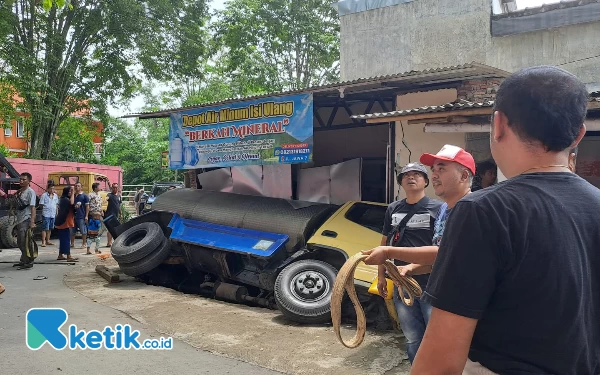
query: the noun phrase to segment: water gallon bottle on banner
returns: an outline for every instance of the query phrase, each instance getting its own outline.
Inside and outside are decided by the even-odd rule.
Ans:
[[[177,132],[176,126],[172,123],[171,134],[175,134],[170,144],[169,155],[169,163],[171,168],[176,169],[182,168],[184,164],[183,161],[184,158],[183,141],[179,136]]]
[[[199,159],[198,154],[196,147],[192,146],[189,146],[185,148],[184,153],[184,160],[186,165],[194,166],[198,163]]]

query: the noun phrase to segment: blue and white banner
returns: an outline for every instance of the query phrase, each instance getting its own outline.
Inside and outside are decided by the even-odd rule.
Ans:
[[[312,160],[313,140],[313,97],[311,93],[291,96],[274,97],[185,111],[172,114],[170,120],[169,167],[174,170],[219,167],[304,163]]]

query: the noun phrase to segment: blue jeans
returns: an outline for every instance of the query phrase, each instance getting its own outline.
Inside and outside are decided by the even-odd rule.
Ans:
[[[70,254],[70,228],[66,228],[64,229],[59,229],[57,230],[59,235],[59,254],[62,255],[69,256]]]
[[[394,303],[398,316],[400,325],[406,339],[406,349],[409,360],[412,364],[424,335],[427,324],[431,315],[432,306],[424,302],[417,298],[415,298],[412,306],[406,306],[402,301],[399,296],[398,288],[394,287]]]

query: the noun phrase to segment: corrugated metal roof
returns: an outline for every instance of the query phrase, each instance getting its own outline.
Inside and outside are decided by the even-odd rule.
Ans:
[[[360,120],[381,119],[418,114],[434,113],[447,112],[451,112],[468,109],[485,108],[490,108],[494,106],[495,101],[477,102],[471,102],[464,100],[460,100],[458,101],[436,106],[426,106],[418,108],[380,113],[374,113],[362,115],[357,115],[351,116],[351,118]],[[599,102],[600,104],[600,91],[596,92],[591,92],[590,95],[589,101],[594,103]],[[598,109],[596,108],[590,108],[588,109]]]
[[[351,116],[355,119],[365,120],[372,119],[393,117],[419,114],[445,112],[449,112],[466,109],[481,108],[493,107],[495,101],[489,101],[477,103],[461,100],[459,101],[436,106],[427,106],[413,109],[403,110],[381,113],[376,113]]]
[[[170,113],[231,103],[263,98],[304,93],[323,94],[334,93],[344,88],[345,96],[357,92],[366,91],[372,88],[387,87],[391,89],[401,84],[415,86],[415,91],[424,85],[441,82],[459,81],[481,77],[496,78],[506,77],[511,73],[482,64],[473,62],[468,64],[417,71],[412,71],[396,74],[364,78],[302,89],[270,93],[229,99],[197,105],[166,109],[157,111],[134,113],[123,116],[124,119],[133,117],[146,118],[167,117]]]

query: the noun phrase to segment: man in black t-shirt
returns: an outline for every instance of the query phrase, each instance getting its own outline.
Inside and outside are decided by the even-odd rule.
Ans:
[[[498,89],[491,127],[491,150],[498,167],[509,180],[467,196],[457,203],[449,220],[423,299],[434,306],[426,333],[414,363],[412,374],[600,374],[600,220],[600,190],[569,171],[569,153],[585,135],[584,119],[587,111],[587,91],[585,85],[571,74],[559,68],[543,66],[525,69],[507,78]]]
[[[403,167],[398,177],[398,182],[406,192],[406,198],[392,203],[388,207],[384,221],[381,246],[413,247],[430,246],[432,243],[434,224],[442,202],[425,196],[425,189],[429,184],[429,180],[426,167],[419,163],[410,163]],[[400,297],[397,288],[394,288],[394,301],[400,325],[406,339],[407,354],[411,363],[413,361],[423,337],[431,312],[431,306],[415,298],[413,306],[406,306]],[[379,265],[378,288],[380,294],[385,297],[387,293],[384,267]],[[428,274],[414,276],[424,290],[428,280]],[[395,264],[399,266],[405,266],[409,263],[394,259]],[[407,215],[411,215],[408,220],[404,220]]]

